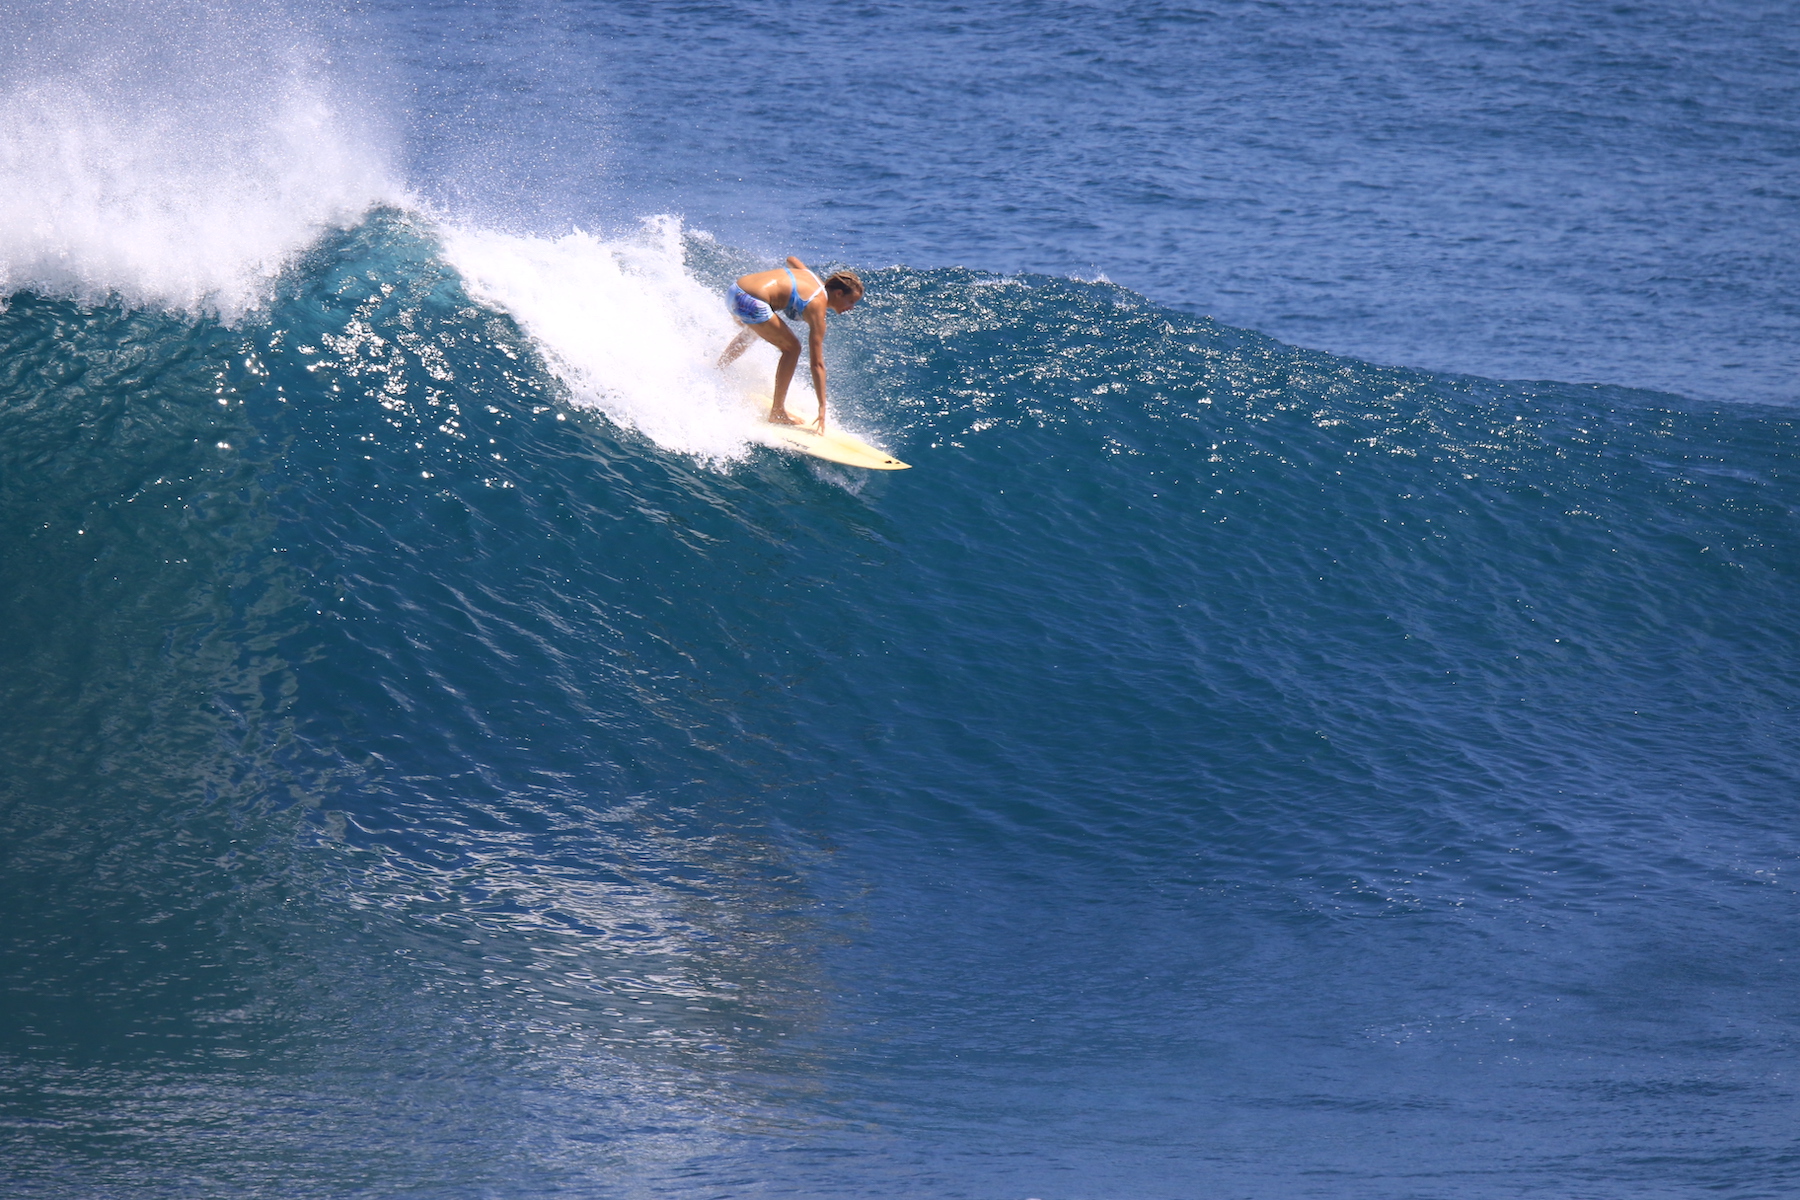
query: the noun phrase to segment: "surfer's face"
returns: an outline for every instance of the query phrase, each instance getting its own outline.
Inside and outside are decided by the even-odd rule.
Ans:
[[[828,307],[835,312],[842,313],[850,311],[862,297],[862,292],[833,292],[828,295]]]

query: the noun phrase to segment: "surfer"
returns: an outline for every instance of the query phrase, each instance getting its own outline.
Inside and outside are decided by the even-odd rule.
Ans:
[[[774,345],[781,354],[776,371],[772,406],[767,420],[774,424],[805,425],[786,411],[786,396],[798,362],[801,345],[795,333],[776,314],[805,323],[809,330],[808,349],[813,386],[818,400],[818,413],[811,425],[818,433],[824,433],[826,408],[826,371],[823,354],[827,312],[847,313],[862,297],[865,289],[858,275],[848,270],[836,272],[822,282],[796,257],[788,256],[786,267],[742,276],[732,285],[728,302],[734,317],[744,326],[720,356],[717,366],[722,369],[738,358],[758,337]]]

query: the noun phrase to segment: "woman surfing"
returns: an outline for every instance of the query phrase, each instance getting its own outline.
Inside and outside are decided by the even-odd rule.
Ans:
[[[742,276],[733,284],[727,301],[734,317],[744,326],[721,355],[717,365],[721,369],[737,359],[758,336],[780,351],[769,421],[776,424],[804,425],[786,411],[786,396],[798,362],[801,344],[795,333],[776,314],[805,323],[809,331],[808,350],[813,384],[818,400],[818,414],[810,427],[823,435],[826,410],[826,371],[823,354],[827,312],[847,313],[864,295],[864,286],[856,274],[848,270],[836,272],[822,282],[796,257],[788,256],[785,267]]]

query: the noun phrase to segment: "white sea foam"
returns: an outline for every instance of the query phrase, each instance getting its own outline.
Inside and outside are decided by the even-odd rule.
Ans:
[[[637,429],[663,448],[717,461],[742,457],[756,437],[757,423],[743,401],[748,388],[772,378],[773,351],[759,343],[732,368],[721,373],[712,364],[737,329],[717,293],[696,281],[685,267],[680,223],[670,216],[648,219],[637,236],[610,240],[579,231],[555,238],[520,236],[473,228],[446,228],[441,236],[445,259],[460,273],[472,298],[510,314],[536,343],[577,404],[599,409],[615,422]],[[796,379],[796,409],[805,412],[811,398]]]
[[[268,14],[182,3],[120,4],[46,5],[0,60],[0,302],[22,288],[96,304],[109,299],[234,319],[266,299],[270,281],[326,228],[351,224],[375,204],[400,200],[375,141],[350,118],[323,71],[320,51]]]

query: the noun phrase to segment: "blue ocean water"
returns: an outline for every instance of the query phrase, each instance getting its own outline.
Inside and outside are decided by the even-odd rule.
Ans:
[[[0,115],[0,597],[0,1180],[17,1196],[1779,1197],[1800,1187],[1797,549],[1793,26],[1775,6],[860,4],[809,12],[713,4],[373,5],[321,13],[195,2],[19,12]],[[870,292],[828,339],[834,413],[916,467],[869,475],[769,450],[738,399],[773,359],[719,374],[725,281],[787,253],[860,270]]]

